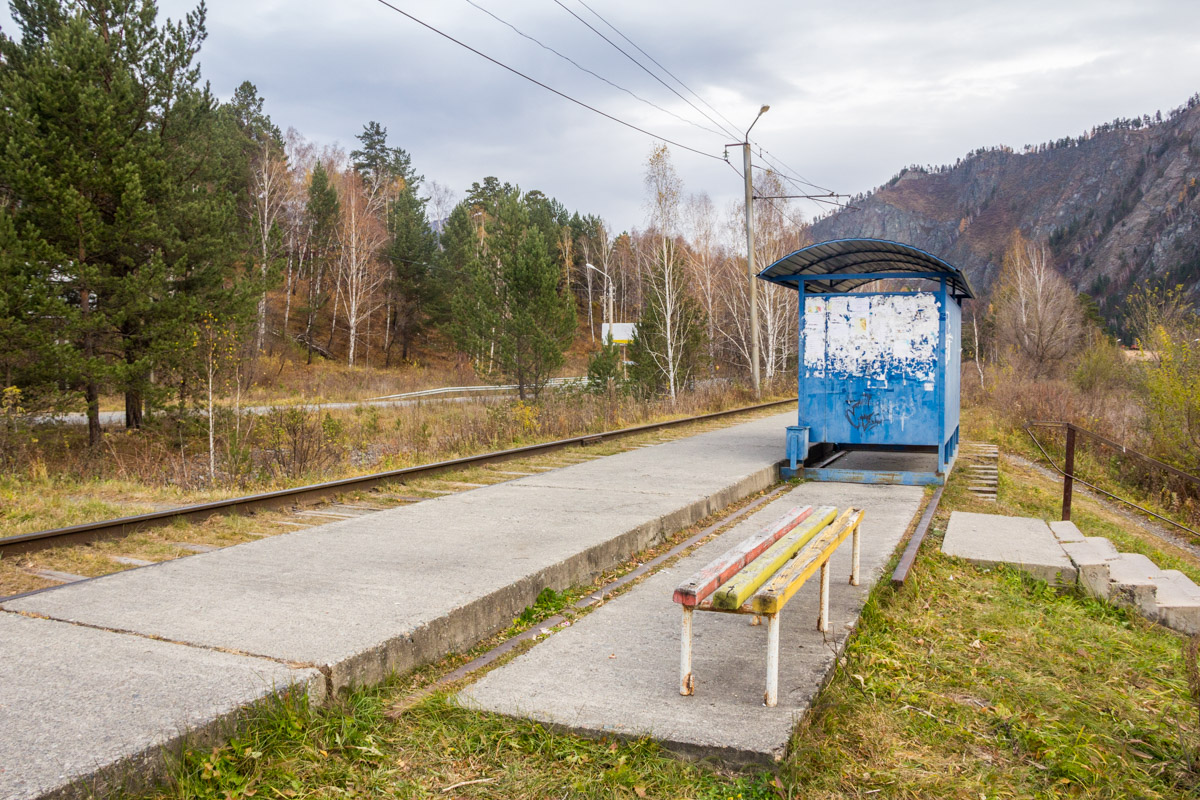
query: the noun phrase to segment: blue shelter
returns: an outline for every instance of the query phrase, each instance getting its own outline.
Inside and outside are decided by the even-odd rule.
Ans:
[[[929,253],[902,243],[872,239],[843,239],[814,244],[783,257],[759,273],[758,278],[796,289],[800,294],[798,348],[798,426],[788,427],[786,477],[798,474],[811,479],[899,483],[942,483],[956,455],[959,437],[961,301],[974,296],[962,271]],[[912,468],[916,461],[902,462],[893,457],[887,468],[821,468],[842,454],[858,450],[936,454],[936,462],[926,455],[926,468]],[[928,290],[899,291],[864,291],[863,286],[882,279],[917,281]]]

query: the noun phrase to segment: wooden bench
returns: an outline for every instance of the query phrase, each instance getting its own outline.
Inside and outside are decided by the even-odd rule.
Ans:
[[[837,508],[804,506],[796,508],[714,560],[676,589],[672,599],[683,607],[681,654],[680,693],[685,696],[694,694],[694,677],[692,671],[692,614],[696,610],[755,615],[755,625],[762,616],[767,618],[767,674],[764,702],[769,708],[777,704],[779,653],[779,614],[808,578],[819,569],[821,580],[818,631],[828,631],[829,559],[843,541],[853,533],[851,585],[859,585],[860,540],[859,527],[864,512],[850,507],[839,514]]]

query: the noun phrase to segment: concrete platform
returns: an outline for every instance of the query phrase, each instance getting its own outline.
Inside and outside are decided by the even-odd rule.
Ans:
[[[664,570],[461,692],[457,699],[469,707],[530,718],[589,735],[652,736],[677,752],[699,757],[714,756],[733,763],[771,762],[782,758],[794,727],[828,677],[870,591],[920,505],[923,489],[914,486],[807,483],[799,486],[671,568]],[[766,626],[750,626],[750,617],[713,613],[695,614],[693,661],[697,685],[695,696],[683,697],[678,693],[681,610],[670,598],[675,587],[710,560],[795,505],[857,506],[867,511],[862,527],[862,586],[849,586],[851,542],[845,542],[832,559],[830,615],[832,629],[827,638],[816,630],[819,579],[813,578],[781,613],[782,636],[779,705],[773,709],[762,706],[766,664]]]
[[[1073,563],[1047,523],[1038,519],[955,511],[951,515],[942,546],[943,552],[982,566],[1013,565],[1053,585],[1066,586],[1076,583],[1077,572]]]
[[[470,646],[508,623],[547,586],[560,589],[583,582],[676,531],[776,481],[784,430],[794,414],[780,415],[466,492],[33,593],[0,605],[0,753],[0,797],[68,796],[85,776],[152,772],[158,748],[185,733],[217,730],[241,707],[268,695],[272,687],[302,682],[316,700],[354,684],[371,683]]]
[[[776,416],[495,485],[66,586],[5,603],[3,609],[322,668],[330,678],[330,691],[380,680],[393,670],[403,671],[467,647],[507,624],[547,586],[557,589],[584,582],[672,532],[775,482],[787,415]]]
[[[326,682],[316,669],[294,669],[271,661],[194,648],[13,614],[0,614],[0,797],[10,800],[70,795],[73,783],[86,778],[86,786],[76,788],[106,797],[120,787],[142,788],[161,776],[161,750],[177,748],[186,732],[199,743],[228,730],[240,709],[292,686],[320,701]]]

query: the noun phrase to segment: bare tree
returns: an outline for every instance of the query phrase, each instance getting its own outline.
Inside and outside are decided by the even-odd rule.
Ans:
[[[290,177],[286,158],[279,150],[276,142],[269,137],[264,137],[253,157],[251,167],[251,204],[257,241],[260,273],[264,286],[262,294],[258,301],[255,352],[261,352],[264,346],[267,323],[267,284],[269,267],[276,254],[275,230],[284,211],[289,192]]]
[[[1053,268],[1045,244],[1028,241],[1016,232],[1004,258],[993,305],[994,326],[997,343],[1004,355],[1032,373],[1033,377],[1044,377],[1052,373],[1077,349],[1084,331],[1084,319],[1078,296],[1063,277]]]
[[[765,281],[755,281],[759,307],[765,378],[768,382],[786,369],[788,361],[794,352],[796,339],[795,324],[798,314],[798,296],[796,292]],[[808,229],[793,219],[789,201],[785,199],[762,200],[755,209],[756,229],[755,243],[757,264],[765,267],[809,242]],[[756,193],[763,196],[776,197],[787,193],[778,173],[770,171],[757,180]]]
[[[691,245],[687,250],[689,281],[705,312],[707,346],[710,364],[715,366],[717,341],[716,322],[720,277],[717,272],[717,264],[721,255],[719,246],[716,213],[711,199],[706,193],[690,194],[683,210]]]
[[[384,194],[381,183],[366,182],[356,170],[347,170],[340,177],[339,184],[342,215],[339,228],[340,254],[338,265],[337,298],[344,309],[348,334],[347,365],[354,367],[361,326],[384,303],[380,291],[386,279],[386,273],[379,261],[378,255],[386,240],[386,228],[381,218],[384,205]]]
[[[436,181],[427,181],[424,186],[428,196],[428,207],[430,215],[430,222],[436,230],[440,231],[452,211],[459,201],[458,193],[449,187]]]
[[[678,234],[683,185],[670,160],[669,150],[664,144],[653,149],[647,163],[645,179],[650,226],[635,245],[644,280],[646,302],[639,324],[634,350],[650,359],[673,401],[692,372],[698,341],[704,335],[698,328],[697,304],[688,295],[686,267],[682,256]],[[639,364],[636,369],[640,372],[649,365]]]

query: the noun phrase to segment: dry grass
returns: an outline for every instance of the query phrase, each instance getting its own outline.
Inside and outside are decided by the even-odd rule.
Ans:
[[[155,562],[192,554],[177,545],[183,543],[222,547],[329,522],[335,519],[273,510],[248,516],[217,516],[200,523],[177,522],[167,527],[151,529],[118,540],[54,548],[27,554],[14,555],[0,560],[0,597],[54,585],[58,582],[34,575],[40,569],[92,577],[132,568],[113,559],[113,555]],[[14,533],[150,511],[234,494],[230,489],[210,494],[200,491],[184,492],[173,486],[155,487],[124,480],[79,482],[41,480],[25,482],[10,478],[0,480],[0,497],[14,498],[0,510],[0,518]],[[767,410],[731,418],[697,423],[561,451],[459,470],[434,477],[418,478],[369,491],[353,490],[325,503],[304,507],[310,512],[341,503],[382,509],[517,478],[509,472],[537,473],[652,444],[689,436],[778,412]],[[325,479],[343,476],[336,472]]]
[[[970,497],[960,476],[953,477],[908,586],[899,592],[877,586],[835,675],[794,736],[792,752],[776,771],[727,772],[674,759],[650,741],[590,740],[548,729],[536,723],[469,711],[436,694],[394,718],[385,712],[399,700],[464,662],[471,654],[456,655],[379,687],[354,692],[329,709],[311,709],[298,702],[265,709],[240,737],[223,747],[190,753],[175,773],[177,782],[159,797],[283,796],[295,797],[355,796],[497,798],[869,798],[1194,797],[1200,778],[1193,766],[1199,735],[1180,656],[1180,638],[1138,617],[1072,593],[1060,594],[1011,570],[976,569],[936,552],[946,520],[954,508],[1048,515],[1053,509],[1052,482],[1004,463],[1000,508]],[[1080,500],[1081,524],[1116,526],[1118,517],[1100,504]]]

